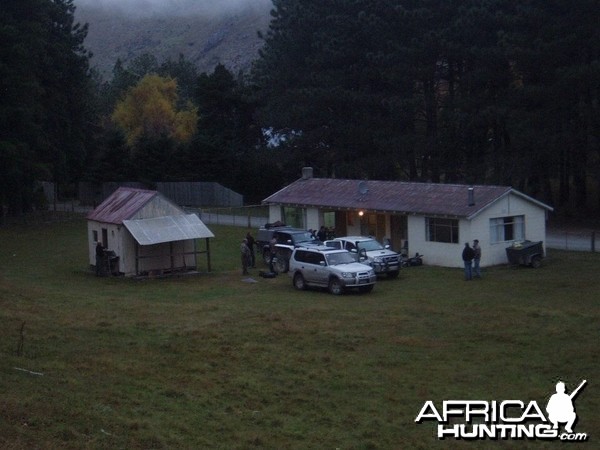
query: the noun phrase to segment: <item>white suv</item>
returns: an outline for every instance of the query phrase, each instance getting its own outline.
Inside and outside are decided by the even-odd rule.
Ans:
[[[357,236],[346,236],[326,241],[325,245],[333,248],[344,249],[350,252],[354,255],[355,259],[371,266],[377,275],[381,275],[385,274],[389,277],[394,278],[398,276],[401,262],[401,256],[397,253],[393,251],[387,246],[385,247],[371,237]]]
[[[376,276],[374,271],[370,266],[356,262],[355,258],[347,251],[324,246],[317,247],[302,247],[294,249],[289,262],[289,274],[292,278],[294,287],[299,290],[303,290],[310,286],[321,287],[327,287],[330,293],[337,295],[342,294],[346,289],[355,288],[362,292],[371,292],[376,281]]]

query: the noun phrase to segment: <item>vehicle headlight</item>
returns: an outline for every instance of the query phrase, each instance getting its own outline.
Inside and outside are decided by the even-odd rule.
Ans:
[[[375,276],[375,274],[374,270],[370,270],[368,274],[370,275],[368,276]]]
[[[342,277],[345,278],[355,278],[355,273],[351,272],[342,272]]]
[[[373,261],[376,263],[381,263],[383,262],[383,258],[381,257],[374,257]]]

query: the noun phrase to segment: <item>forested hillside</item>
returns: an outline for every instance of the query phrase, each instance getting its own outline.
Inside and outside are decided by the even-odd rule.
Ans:
[[[76,2],[77,8],[75,16],[78,21],[89,24],[89,30],[85,43],[86,47],[94,54],[90,62],[105,78],[111,78],[113,67],[119,58],[125,64],[144,54],[152,54],[160,61],[177,58],[181,55],[194,64],[200,72],[211,72],[218,63],[222,64],[234,73],[241,70],[248,71],[253,60],[257,58],[262,41],[258,37],[258,31],[264,31],[268,28],[270,5],[268,1],[251,2],[248,7],[238,7],[207,15],[195,10],[186,12],[189,2],[177,3],[167,11],[163,10],[150,14],[106,7],[94,2]]]
[[[600,15],[597,0],[581,0],[572,4],[559,0],[359,0],[348,2],[333,0],[274,0],[268,30],[263,33],[260,48],[253,64],[241,73],[224,56],[220,64],[202,71],[193,52],[166,56],[158,47],[141,45],[156,40],[152,31],[136,33],[142,53],[116,60],[109,79],[97,77],[88,53],[89,28],[76,22],[74,0],[13,0],[0,10],[0,199],[3,213],[18,214],[35,207],[35,180],[55,181],[61,195],[74,195],[77,181],[216,181],[243,194],[248,202],[256,202],[295,179],[304,165],[313,166],[317,176],[510,185],[555,207],[558,215],[598,217],[600,209],[600,103]],[[175,38],[190,24],[189,17],[173,17],[162,25]],[[217,34],[212,42],[195,40],[191,48],[222,47]],[[119,31],[112,31],[117,49]]]

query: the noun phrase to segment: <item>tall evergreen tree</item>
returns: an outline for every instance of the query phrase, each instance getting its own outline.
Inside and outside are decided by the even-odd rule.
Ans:
[[[90,121],[87,102],[90,97],[90,86],[88,76],[89,53],[82,47],[88,28],[75,23],[73,16],[75,7],[72,0],[23,0],[3,2],[0,12],[0,88],[3,97],[0,103],[0,200],[3,211],[6,207],[12,213],[20,213],[32,207],[33,180],[49,180],[57,182],[67,182],[75,180],[81,172],[85,155],[85,141]]]
[[[254,200],[256,191],[260,190],[261,180],[255,170],[258,154],[257,149],[262,137],[260,128],[256,126],[253,115],[254,105],[250,99],[243,81],[236,79],[230,71],[222,65],[217,65],[211,74],[203,73],[197,78],[195,101],[199,108],[198,133],[196,140],[190,147],[187,157],[188,178],[218,181],[233,189],[248,193]]]
[[[323,174],[453,182],[510,184],[552,203],[552,180],[559,180],[561,202],[565,204],[571,200],[581,209],[587,202],[590,185],[600,192],[600,160],[598,147],[599,36],[597,0],[585,0],[571,4],[555,0],[528,0],[521,2],[500,0],[358,0],[350,2],[331,0],[275,0],[272,20],[261,55],[253,70],[253,80],[261,96],[261,124],[280,130],[295,130],[293,142],[288,141],[287,149],[298,164],[313,164]]]
[[[518,78],[513,95],[512,109],[515,119],[513,140],[523,172],[521,178],[524,188],[549,198],[551,194],[551,179],[558,180],[559,187],[558,204],[570,209],[569,204],[583,211],[588,205],[588,187],[592,186],[600,193],[600,138],[599,134],[600,50],[599,6],[597,0],[584,0],[571,4],[555,0],[528,0],[515,7],[504,41],[514,64],[514,71]],[[600,209],[600,196],[596,195],[597,201],[595,207]]]
[[[401,86],[391,86],[390,81],[399,81],[384,78],[378,69],[380,48],[376,45],[377,17],[373,12],[384,5],[389,13],[389,7],[382,2],[357,1],[349,2],[334,0],[317,1],[295,0],[279,0],[274,2],[273,20],[265,40],[265,47],[254,69],[254,80],[268,106],[262,110],[262,121],[278,130],[302,130],[296,139],[296,148],[303,160],[302,164],[311,164],[324,173],[342,175],[367,176],[365,169],[370,166],[384,178],[391,164],[381,159],[366,158],[365,150],[378,147],[377,137],[370,131],[388,116],[384,94]]]

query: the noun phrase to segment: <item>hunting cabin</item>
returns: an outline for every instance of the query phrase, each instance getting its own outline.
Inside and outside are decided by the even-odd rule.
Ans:
[[[360,235],[374,236],[378,241],[390,240],[393,249],[413,255],[417,252],[425,256],[424,261],[428,264],[450,267],[462,267],[461,253],[465,243],[478,239],[482,250],[481,266],[507,263],[506,247],[518,240],[545,241],[547,215],[553,208],[508,186],[470,185],[320,178],[314,178],[312,168],[304,168],[301,178],[263,200],[263,204],[269,205],[269,222],[281,221],[289,225],[309,229],[319,229],[322,225],[335,230],[335,236]]]
[[[105,249],[106,267],[112,274],[122,274],[126,276],[159,275],[197,269],[199,255],[205,254],[207,259],[207,270],[210,271],[210,250],[209,241],[214,235],[195,214],[189,214],[157,191],[125,187],[120,187],[115,191],[87,216],[89,258],[90,266],[96,266],[95,245],[99,240]],[[199,239],[205,239],[204,249],[200,250]]]

